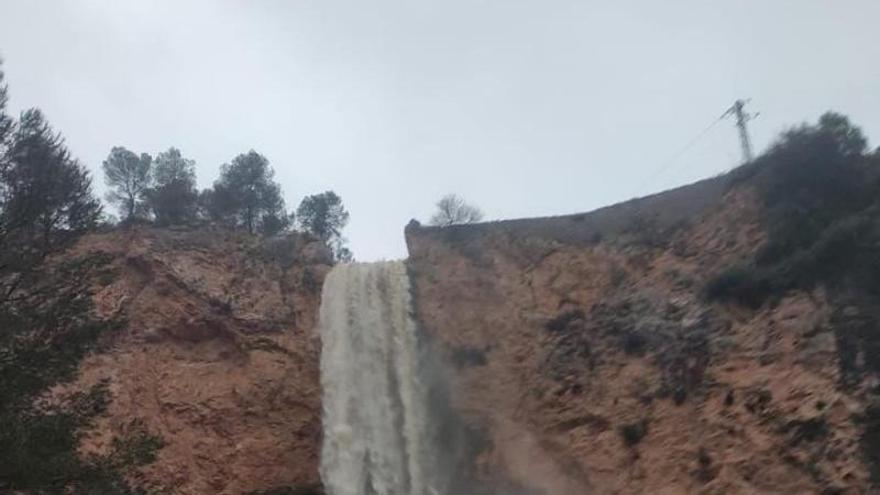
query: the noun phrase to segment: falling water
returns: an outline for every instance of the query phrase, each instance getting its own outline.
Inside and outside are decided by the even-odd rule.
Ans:
[[[321,462],[321,475],[328,495],[434,495],[438,492],[431,480],[432,454],[428,439],[427,391],[420,367],[419,349],[415,323],[412,318],[408,276],[403,262],[378,262],[380,263],[339,265],[330,272],[324,283],[320,313],[320,325],[322,342],[321,373],[324,439]]]

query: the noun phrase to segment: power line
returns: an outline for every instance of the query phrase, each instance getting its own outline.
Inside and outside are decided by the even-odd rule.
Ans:
[[[640,185],[636,192],[636,196],[646,185],[652,182],[661,175],[683,155],[699,142],[703,137],[729,114],[726,112],[713,121],[673,155],[665,161],[644,181]]]
[[[757,117],[761,113],[750,114],[744,111],[744,107],[751,99],[746,100],[739,99],[734,102],[735,103],[693,138],[689,142],[663,163],[644,181],[640,185],[635,195],[636,196],[650,183],[666,172],[677,160],[694,146],[711,130],[720,122],[729,116],[734,115],[736,118],[736,124],[739,131],[739,135],[743,158],[743,162],[747,163],[753,160],[753,152],[747,128],[747,122]]]

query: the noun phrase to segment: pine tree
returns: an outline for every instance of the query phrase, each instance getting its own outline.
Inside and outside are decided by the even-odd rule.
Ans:
[[[345,208],[340,197],[333,191],[326,192],[309,196],[303,199],[298,208],[296,214],[297,219],[301,228],[319,238],[330,246],[337,261],[351,261],[352,253],[345,245],[346,241],[342,235],[342,230],[349,221],[349,213]]]
[[[195,187],[196,178],[194,161],[182,157],[181,152],[177,149],[172,147],[156,156],[153,166],[154,187],[148,191],[147,195],[150,208],[155,216],[156,223],[160,225],[179,224],[187,223],[195,219],[198,199],[198,193]]]
[[[130,222],[137,218],[142,218],[146,216],[148,211],[146,200],[152,179],[151,172],[151,157],[147,154],[138,155],[123,147],[114,147],[103,164],[106,185],[111,189],[106,198],[112,203],[117,204],[124,221]]]
[[[68,242],[95,225],[101,211],[100,203],[92,195],[90,174],[80,163],[71,157],[61,137],[53,131],[39,110],[31,109],[22,114],[13,134],[0,173],[3,194],[0,206],[0,269],[6,265],[25,271],[53,252],[66,246]]]
[[[223,165],[220,177],[215,183],[212,191],[202,193],[202,203],[209,217],[234,226],[246,228],[250,234],[261,233],[265,235],[271,235],[288,227],[289,220],[285,211],[285,206],[280,187],[273,179],[274,173],[267,159],[252,149],[249,153],[238,155],[231,163]]]

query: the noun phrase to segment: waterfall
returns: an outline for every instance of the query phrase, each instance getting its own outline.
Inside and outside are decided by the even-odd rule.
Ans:
[[[320,328],[322,343],[321,366],[321,383],[323,391],[323,422],[324,438],[321,457],[321,475],[328,495],[436,495],[432,457],[436,450],[429,445],[427,404],[428,394],[421,364],[416,326],[411,316],[411,295],[405,265],[401,262],[339,264],[328,275],[324,283],[320,313]]]

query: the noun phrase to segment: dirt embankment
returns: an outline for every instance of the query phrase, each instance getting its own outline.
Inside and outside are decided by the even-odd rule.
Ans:
[[[712,181],[585,215],[436,229],[410,225],[407,236],[418,318],[451,369],[454,406],[478,440],[473,474],[483,480],[503,479],[525,492],[558,495],[593,493],[869,493],[869,476],[860,445],[861,426],[854,419],[865,404],[841,386],[835,337],[829,321],[831,311],[822,290],[793,293],[758,310],[707,302],[700,294],[707,280],[724,266],[749,257],[764,239],[757,198],[747,190],[725,191]]]
[[[130,476],[136,484],[167,494],[238,494],[281,487],[305,487],[317,484],[320,435],[319,339],[315,331],[321,284],[329,268],[329,255],[321,244],[298,235],[268,241],[217,229],[173,230],[137,228],[87,236],[75,249],[79,252],[105,252],[113,256],[110,274],[95,293],[99,314],[124,319],[123,329],[107,337],[106,349],[83,362],[77,388],[108,378],[112,397],[107,414],[88,432],[81,447],[84,453],[107,450],[113,439],[137,421],[164,440],[156,461]]]

